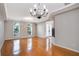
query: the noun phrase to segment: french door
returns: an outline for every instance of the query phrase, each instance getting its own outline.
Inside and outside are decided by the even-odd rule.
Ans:
[[[20,23],[15,23],[13,26],[13,35],[14,39],[16,39],[20,38]]]

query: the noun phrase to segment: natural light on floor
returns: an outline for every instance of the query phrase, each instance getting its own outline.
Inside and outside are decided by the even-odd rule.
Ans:
[[[32,50],[32,38],[28,38],[30,39],[27,39],[27,50],[30,51]]]
[[[14,44],[13,47],[13,54],[18,54],[20,51],[20,40],[14,40],[13,43]]]

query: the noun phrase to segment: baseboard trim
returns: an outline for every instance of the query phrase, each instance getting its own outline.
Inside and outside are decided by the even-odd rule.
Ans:
[[[4,44],[5,41],[5,39],[1,45],[0,50],[0,52]]]
[[[30,38],[28,37],[21,37],[17,38],[16,39],[14,38],[8,38],[4,40],[12,40],[23,39]]]
[[[79,51],[74,49],[63,46],[55,43],[53,45],[66,49],[74,52],[79,53]]]
[[[5,40],[4,41],[1,46],[0,49],[0,57],[1,55],[1,50],[4,44]]]
[[[1,55],[1,49],[0,51],[0,57]]]
[[[21,37],[16,39],[14,38],[9,38],[6,40],[15,40],[22,39],[33,38],[38,36],[32,36],[30,37]]]

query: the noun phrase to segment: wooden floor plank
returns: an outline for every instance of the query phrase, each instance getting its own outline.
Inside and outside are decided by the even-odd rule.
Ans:
[[[49,53],[49,49],[47,52],[46,47],[46,39],[42,38],[35,37],[31,38],[22,39],[14,40],[6,40],[3,47],[1,53],[2,51],[1,55],[6,56],[48,56],[46,55],[52,56],[52,52],[51,53]],[[29,40],[32,40],[31,44],[32,42],[32,48],[29,48],[31,47],[27,45],[30,45],[29,42],[30,44]],[[51,51],[52,51],[52,48],[53,47],[49,48]]]

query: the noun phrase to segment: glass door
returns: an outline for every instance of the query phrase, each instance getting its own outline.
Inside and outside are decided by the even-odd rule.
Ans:
[[[20,23],[15,23],[13,26],[13,33],[14,39],[20,38]]]
[[[27,27],[27,31],[28,37],[32,37],[32,24],[28,24]]]

